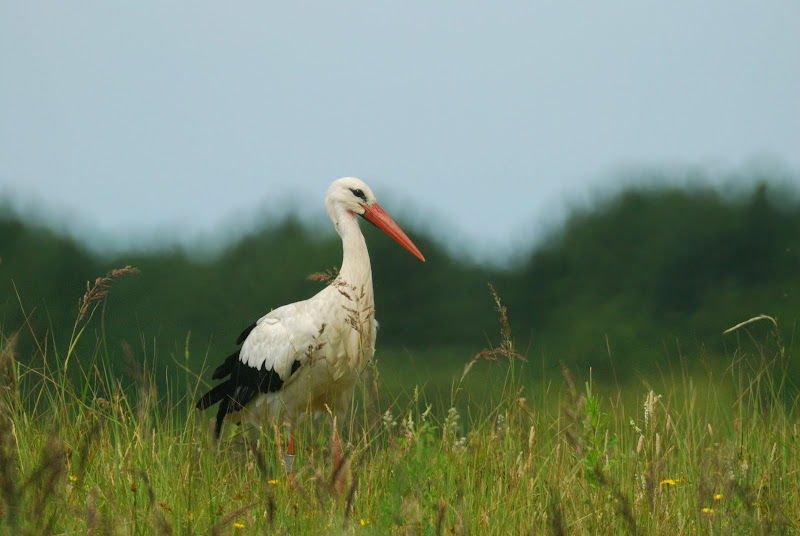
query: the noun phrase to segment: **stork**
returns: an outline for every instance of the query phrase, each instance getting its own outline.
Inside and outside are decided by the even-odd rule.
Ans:
[[[236,423],[244,421],[258,426],[266,422],[288,424],[289,440],[284,462],[287,474],[291,473],[294,450],[294,427],[300,418],[310,413],[333,410],[340,424],[361,372],[374,355],[377,325],[374,316],[374,302],[371,267],[367,247],[356,218],[360,216],[381,229],[421,260],[425,260],[420,251],[378,203],[371,189],[361,179],[346,177],[334,181],[327,190],[325,206],[343,245],[343,259],[337,277],[322,290],[311,298],[274,309],[246,328],[235,342],[241,347],[229,355],[213,373],[212,380],[224,380],[202,396],[195,406],[201,411],[219,402],[214,432],[218,439],[224,420]],[[334,441],[339,440],[334,426]]]

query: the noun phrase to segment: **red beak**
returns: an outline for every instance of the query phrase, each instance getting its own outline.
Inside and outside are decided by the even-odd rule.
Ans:
[[[382,208],[376,202],[371,205],[364,205],[365,210],[363,217],[376,226],[381,229],[411,253],[424,262],[425,258],[418,249],[402,230]]]

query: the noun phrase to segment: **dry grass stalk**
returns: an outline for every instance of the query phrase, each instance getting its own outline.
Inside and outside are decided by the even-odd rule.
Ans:
[[[441,536],[443,527],[446,508],[446,502],[444,498],[440,497],[438,504],[438,512],[435,535]]]
[[[361,454],[354,465],[352,473],[351,482],[346,497],[343,523],[342,528],[346,528],[347,522],[352,509],[352,504],[358,483],[358,470],[362,468],[365,464],[368,451],[364,450]],[[345,466],[345,457],[343,456],[339,467]],[[336,482],[336,473],[335,472],[331,479],[331,483]],[[346,454],[351,454],[353,450],[349,450]],[[330,488],[332,492],[335,488],[333,486]]]
[[[3,337],[4,341],[0,342],[0,385],[5,385],[13,387],[16,381],[12,364],[15,358],[16,334],[8,338]]]
[[[122,268],[113,269],[107,272],[105,276],[97,278],[92,286],[88,280],[86,284],[87,290],[80,301],[79,314],[75,324],[80,322],[86,315],[92,303],[102,300],[108,293],[111,284],[123,275],[132,274],[138,274],[141,272],[136,268],[129,265]]]
[[[745,326],[758,321],[763,320],[767,320],[771,321],[775,328],[778,329],[778,325],[776,320],[772,317],[767,315],[762,314],[755,317],[751,318],[736,325],[724,331],[723,334],[727,334],[737,330]]]
[[[0,505],[0,519],[7,519],[13,527],[16,523],[19,508],[18,491],[17,487],[18,481],[18,461],[15,452],[15,445],[12,428],[14,423],[3,413],[0,417],[0,497],[2,501]]]
[[[568,388],[567,392],[569,401],[569,406],[564,406],[564,412],[567,418],[567,425],[564,430],[566,441],[575,451],[578,456],[583,457],[585,450],[585,438],[575,430],[581,428],[581,414],[584,408],[585,398],[583,393],[578,393],[570,371],[562,360],[560,364],[565,382]]]
[[[337,276],[338,278],[339,271],[338,267],[334,267],[331,269],[325,269],[327,270],[312,273],[306,276],[306,280],[312,281],[323,282],[332,282]]]
[[[346,528],[347,522],[351,511],[352,503],[357,485],[358,481],[357,477],[354,475],[350,486],[347,494],[345,507],[343,524],[342,529]]]
[[[237,509],[227,515],[221,519],[210,528],[209,533],[210,535],[215,536],[221,534],[221,530],[227,527],[240,515],[248,511],[259,503],[254,502]]]
[[[507,315],[507,308],[502,304],[499,296],[491,283],[487,283],[494,302],[500,325],[500,331],[501,339],[499,347],[484,350],[477,355],[473,360],[485,359],[497,361],[497,356],[505,357],[510,360],[518,359],[527,362],[527,359],[516,351],[513,343],[510,324]]]
[[[560,502],[560,495],[556,486],[552,486],[550,489],[550,499],[548,517],[548,524],[554,536],[566,536],[567,532],[564,524],[562,508]]]
[[[527,362],[527,358],[520,354],[515,350],[512,338],[510,326],[507,315],[507,309],[502,303],[499,296],[491,283],[487,283],[494,302],[500,325],[500,334],[501,338],[500,345],[496,347],[485,349],[475,355],[469,363],[465,366],[459,381],[459,386],[469,372],[479,360],[498,361],[498,357],[506,357],[509,361],[518,360]]]

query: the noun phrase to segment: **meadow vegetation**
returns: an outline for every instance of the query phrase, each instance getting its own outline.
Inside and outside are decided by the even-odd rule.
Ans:
[[[378,236],[368,237],[373,259],[380,330],[376,360],[365,374],[344,427],[345,464],[333,470],[328,418],[308,422],[299,430],[294,482],[290,485],[281,466],[285,429],[249,430],[229,425],[219,443],[211,435],[213,416],[194,412],[194,400],[206,387],[210,369],[230,350],[233,336],[267,308],[311,295],[320,285],[297,276],[322,271],[341,254],[335,238],[314,238],[308,228],[292,220],[243,238],[213,258],[199,259],[180,249],[100,258],[59,234],[5,216],[0,225],[0,534],[800,534],[800,371],[796,345],[800,267],[800,209],[792,195],[777,196],[765,185],[734,199],[708,189],[628,190],[592,210],[574,214],[560,231],[506,268],[478,266],[451,255],[426,236],[414,237],[429,262],[418,266]]]
[[[530,386],[522,381],[526,357],[516,352],[503,305],[495,295],[501,329],[495,345],[472,357],[452,383],[448,411],[437,412],[417,387],[405,401],[384,405],[376,394],[382,383],[375,367],[367,374],[345,429],[345,462],[337,472],[332,467],[329,444],[330,428],[323,422],[311,422],[302,428],[292,484],[281,468],[284,433],[278,426],[251,433],[235,428],[215,444],[207,418],[190,409],[201,387],[199,376],[187,367],[159,393],[152,368],[125,347],[125,363],[135,384],[126,388],[109,366],[104,341],[98,340],[89,367],[80,366],[80,383],[68,380],[69,351],[45,358],[43,368],[29,368],[15,355],[13,339],[4,338],[0,363],[0,531],[10,534],[447,534],[788,534],[800,531],[800,407],[795,390],[786,381],[791,353],[772,318],[757,318],[735,329],[743,336],[727,367],[718,374],[692,375],[685,369],[602,397],[590,376],[581,383],[564,364],[563,379]],[[459,410],[468,377],[499,377],[503,388],[468,413]],[[98,310],[97,303],[77,322],[71,348]]]

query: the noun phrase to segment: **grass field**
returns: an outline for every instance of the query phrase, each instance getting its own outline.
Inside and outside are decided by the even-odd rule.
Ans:
[[[330,427],[324,418],[300,429],[293,485],[289,485],[281,466],[285,430],[275,427],[253,433],[232,427],[217,445],[211,438],[209,417],[191,409],[201,385],[198,373],[185,366],[180,377],[168,378],[166,392],[157,392],[154,372],[128,349],[122,353],[134,382],[126,384],[112,374],[106,340],[98,340],[92,360],[79,360],[71,353],[93,319],[99,297],[88,295],[68,348],[58,352],[47,336],[39,340],[44,366],[29,369],[27,356],[15,356],[13,340],[4,336],[0,350],[0,534],[795,534],[800,533],[800,406],[795,385],[786,385],[786,368],[799,365],[774,324],[766,317],[739,328],[740,345],[723,371],[690,367],[623,386],[593,383],[590,372],[563,370],[561,377],[535,379],[522,368],[535,366],[516,353],[503,314],[498,344],[477,356],[464,356],[464,368],[447,381],[447,388],[433,391],[382,379],[380,363],[368,372],[344,428],[345,462],[337,473],[331,468]],[[765,340],[750,339],[748,329],[768,326]]]

